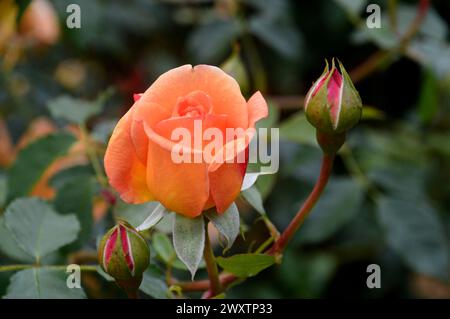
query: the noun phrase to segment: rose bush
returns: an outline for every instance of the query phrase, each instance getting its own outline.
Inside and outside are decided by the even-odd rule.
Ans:
[[[268,115],[267,103],[258,91],[247,102],[243,97],[237,82],[219,68],[206,65],[185,65],[169,71],[162,75],[142,94],[135,95],[135,103],[118,123],[109,142],[105,156],[105,168],[110,184],[119,192],[122,199],[129,203],[140,203],[152,200],[160,201],[167,209],[189,217],[196,217],[205,210],[215,206],[220,214],[238,197],[248,162],[209,160],[202,156],[200,162],[196,161],[177,163],[173,160],[174,147],[178,141],[171,137],[175,129],[183,128],[192,133],[191,137],[195,138],[195,121],[201,120],[201,130],[205,131],[210,128],[218,129],[226,136],[226,129],[243,129],[251,138],[256,121]],[[235,136],[230,139],[223,139],[222,148],[215,151],[216,155],[225,153],[230,149],[235,150],[232,154],[236,156],[248,146],[248,140],[242,145],[243,136]],[[183,145],[183,151],[193,156],[201,154],[205,151],[206,143],[202,142],[198,148],[195,140]]]

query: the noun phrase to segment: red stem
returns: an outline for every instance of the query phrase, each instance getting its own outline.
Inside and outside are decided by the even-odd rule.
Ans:
[[[201,280],[189,282],[175,282],[177,281],[172,282],[172,285],[176,285],[181,287],[184,291],[199,291],[208,290],[210,287],[210,281],[207,279],[203,280]],[[237,279],[234,275],[226,273],[224,273],[219,276],[219,279],[223,288],[225,288],[231,283],[235,280]]]
[[[275,255],[280,253],[285,249],[287,245],[310,212],[320,197],[328,181],[332,168],[335,155],[328,155],[324,154],[322,162],[321,172],[314,188],[305,202],[299,210],[294,218],[278,239],[267,252],[268,254]],[[209,280],[199,280],[201,281],[173,283],[179,286],[185,291],[200,291],[207,290],[202,297],[205,298],[209,298],[215,295],[212,288]],[[219,276],[219,278],[222,288],[225,288],[239,278],[229,273],[224,273]]]
[[[303,223],[320,197],[329,179],[332,169],[335,156],[331,155],[324,154],[321,168],[320,175],[312,191],[302,206],[299,210],[294,218],[278,239],[274,244],[268,251],[269,254],[277,254],[282,252],[285,248],[296,232]]]
[[[214,253],[211,246],[208,229],[208,223],[205,217],[205,237],[204,258],[205,262],[209,279],[210,287],[211,292],[212,296],[216,296],[222,292],[222,286],[220,278],[219,280],[218,268],[215,260]]]
[[[354,82],[358,82],[363,79],[376,70],[382,64],[388,59],[392,58],[392,54],[398,51],[403,51],[419,29],[422,23],[425,18],[427,13],[430,6],[430,0],[420,0],[419,4],[418,4],[416,16],[409,26],[406,32],[402,36],[398,47],[392,51],[388,51],[382,50],[378,51],[373,54],[365,61],[350,72],[350,75],[353,81]]]

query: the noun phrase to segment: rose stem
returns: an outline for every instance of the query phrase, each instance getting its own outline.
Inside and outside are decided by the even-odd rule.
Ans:
[[[385,62],[391,59],[404,51],[414,36],[420,28],[421,24],[425,20],[430,4],[430,0],[420,0],[419,5],[418,3],[416,16],[409,26],[407,30],[399,40],[399,45],[388,51],[381,49],[373,54],[364,62],[350,72],[351,77],[354,82],[358,82],[374,72]]]
[[[92,145],[90,139],[88,130],[85,124],[84,123],[80,125],[79,126],[80,130],[82,139],[86,149],[86,153],[93,168],[95,172],[97,180],[102,187],[106,188],[108,187],[108,183],[100,164],[94,149],[93,150]]]
[[[329,155],[323,154],[322,165],[320,170],[320,174],[314,187],[310,194],[289,225],[279,238],[266,253],[272,255],[279,254],[283,252],[287,245],[310,212],[322,194],[322,193],[326,186],[332,170],[335,155]],[[199,291],[209,289],[210,295],[214,295],[213,291],[216,291],[210,276],[210,282],[204,280],[185,283],[182,282],[174,284],[181,286],[183,290],[190,291]],[[237,279],[237,277],[231,274],[225,274],[225,273],[219,276],[221,277],[215,276],[215,278],[220,279],[219,285],[227,286]],[[214,262],[213,265],[217,271],[217,267]],[[208,291],[204,294],[208,296]],[[205,246],[205,252],[206,250],[206,244]],[[208,274],[210,272],[208,268]]]
[[[305,202],[299,210],[294,218],[279,238],[266,253],[272,255],[279,254],[285,249],[287,245],[310,212],[320,197],[329,179],[333,165],[335,155],[328,155],[324,154],[323,156],[321,170],[317,181],[312,191]],[[190,291],[199,291],[209,289],[204,295],[214,295],[213,280],[208,281],[182,282],[174,282],[174,284],[179,285],[183,290]],[[220,278],[220,283],[225,287],[239,278],[229,273],[224,273],[219,276],[214,278]],[[215,262],[214,264],[216,271],[217,269]],[[205,252],[206,250],[206,244],[205,246]]]
[[[210,289],[213,296],[220,294],[222,290],[218,272],[218,268],[215,260],[214,253],[211,246],[208,229],[208,222],[205,217],[205,239],[204,254],[204,258],[210,283]]]
[[[12,271],[16,271],[21,270],[33,268],[51,269],[58,270],[65,270],[67,267],[67,265],[47,265],[43,266],[28,264],[17,264],[13,265],[4,265],[0,266],[0,272]],[[81,271],[97,271],[97,266],[93,265],[83,265],[79,267]]]
[[[332,169],[335,155],[324,154],[323,156],[321,169],[320,174],[312,191],[291,222],[267,253],[272,254],[277,254],[282,252],[311,211],[315,204],[317,202],[326,186],[330,176]]]

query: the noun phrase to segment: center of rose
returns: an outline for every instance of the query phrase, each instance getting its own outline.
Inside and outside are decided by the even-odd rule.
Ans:
[[[172,116],[188,117],[199,118],[204,118],[205,114],[210,114],[212,111],[212,105],[211,98],[207,94],[202,91],[194,91],[184,96],[179,98],[173,112]]]

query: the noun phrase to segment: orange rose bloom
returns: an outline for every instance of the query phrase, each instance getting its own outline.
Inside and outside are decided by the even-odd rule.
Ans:
[[[117,190],[124,201],[130,203],[140,203],[153,200],[158,201],[169,210],[190,217],[196,217],[205,210],[215,206],[218,212],[223,213],[239,195],[249,156],[245,156],[245,162],[233,161],[210,161],[206,160],[176,163],[173,159],[173,146],[179,141],[171,139],[173,131],[178,128],[184,128],[194,136],[195,121],[201,120],[201,126],[203,131],[209,128],[219,129],[225,138],[227,128],[241,128],[251,137],[254,130],[255,122],[268,115],[267,103],[258,91],[247,102],[242,95],[238,83],[219,68],[206,65],[184,65],[164,73],[142,94],[135,96],[135,103],[118,123],[109,142],[105,156],[105,168],[110,184]],[[223,139],[223,149],[215,151],[216,155],[230,148],[234,149],[236,154],[249,149],[239,149],[239,138]],[[182,148],[193,155],[204,151],[206,142],[195,148],[196,141]],[[243,148],[249,145],[247,140]]]

